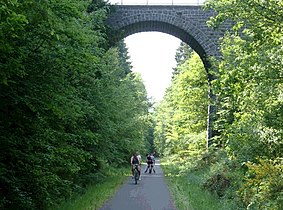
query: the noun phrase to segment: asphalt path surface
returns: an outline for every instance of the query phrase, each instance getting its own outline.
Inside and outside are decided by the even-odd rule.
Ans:
[[[141,181],[137,181],[139,182],[136,186],[132,177],[129,177],[125,184],[121,186],[121,187],[117,192],[100,210],[176,210],[169,191],[166,184],[162,170],[160,167],[159,160],[156,160],[155,169],[156,173],[152,172],[150,175],[148,172],[145,174],[146,165],[143,164],[142,167]]]

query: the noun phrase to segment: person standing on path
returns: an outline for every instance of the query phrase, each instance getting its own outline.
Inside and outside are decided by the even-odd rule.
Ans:
[[[150,174],[151,173],[153,169],[153,171],[155,172],[153,173],[156,173],[154,168],[153,168],[154,166],[153,167],[153,162],[151,154],[147,154],[147,161],[146,159],[147,163],[147,167],[145,171],[143,172],[146,173],[147,173],[148,169]]]

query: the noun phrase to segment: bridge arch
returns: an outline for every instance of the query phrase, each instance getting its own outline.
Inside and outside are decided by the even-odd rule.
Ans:
[[[196,51],[201,58],[206,68],[207,69],[209,65],[208,61],[206,59],[206,55],[205,51],[202,46],[198,43],[198,41],[194,39],[194,37],[184,31],[184,30],[172,25],[165,22],[159,21],[144,21],[142,22],[135,23],[125,26],[126,27],[122,28],[123,34],[126,37],[133,34],[141,32],[160,32],[168,34],[180,39],[181,40],[187,44],[195,51]]]
[[[135,33],[142,32],[153,31],[166,33],[176,37],[189,45],[192,49],[196,51],[202,60],[207,71],[210,65],[207,58],[211,56],[218,57],[220,56],[219,49],[219,38],[222,37],[227,28],[225,26],[216,30],[208,27],[206,22],[210,17],[215,15],[214,10],[203,10],[202,6],[172,6],[142,5],[114,5],[114,11],[109,17],[107,21],[108,24],[114,31],[116,41],[120,40]]]
[[[108,18],[107,23],[113,31],[115,36],[113,42],[118,41],[130,35],[140,32],[144,32],[153,31],[166,33],[176,37],[189,45],[199,55],[203,62],[205,68],[208,73],[208,85],[213,80],[213,76],[209,72],[210,63],[208,58],[212,56],[213,57],[219,58],[220,54],[219,49],[219,40],[230,27],[230,24],[222,24],[216,31],[207,26],[207,22],[211,16],[215,15],[214,10],[203,10],[202,6],[168,6],[160,5],[162,6],[154,5],[115,5],[114,10]],[[207,145],[211,145],[211,139],[213,136],[213,125],[212,127],[215,111],[215,107],[209,104],[208,111],[207,136]],[[210,88],[209,93],[210,99],[215,100]]]

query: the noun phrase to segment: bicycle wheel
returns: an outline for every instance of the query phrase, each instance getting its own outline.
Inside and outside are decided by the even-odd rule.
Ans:
[[[134,174],[135,185],[136,183],[137,185],[137,180],[139,179],[139,175],[137,169],[135,169]]]

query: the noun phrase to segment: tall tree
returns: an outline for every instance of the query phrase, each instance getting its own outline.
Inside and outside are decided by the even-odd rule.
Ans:
[[[277,0],[263,1],[252,0],[244,1],[237,0],[233,1],[222,0],[218,1],[212,0],[208,2],[207,6],[214,9],[218,14],[211,20],[210,24],[216,28],[218,23],[229,19],[233,24],[234,31],[228,33],[224,39],[221,48],[223,58],[217,65],[219,72],[218,79],[214,85],[215,91],[218,95],[219,99],[219,114],[218,126],[222,131],[219,139],[221,140],[231,158],[240,164],[250,162],[252,164],[246,164],[249,170],[245,182],[240,190],[242,198],[246,205],[250,208],[261,209],[259,208],[278,209],[282,208],[282,196],[279,195],[282,190],[283,182],[279,181],[278,177],[282,177],[282,151],[283,141],[282,118],[282,107],[283,103],[282,96],[282,77],[283,73],[282,68],[283,64],[282,60],[282,21],[283,15],[282,11],[283,7],[282,2]],[[272,184],[276,182],[276,186]]]
[[[117,48],[109,50],[104,47],[108,47],[105,22],[108,6],[104,4],[93,4],[90,10],[89,1],[62,0],[58,1],[19,1],[5,0],[0,3],[1,24],[0,41],[1,74],[0,83],[0,138],[1,142],[0,153],[0,208],[7,209],[45,209],[70,196],[76,190],[82,191],[85,186],[100,181],[106,167],[115,166],[126,163],[131,152],[139,148],[145,149],[145,133],[148,129],[147,116],[147,101],[145,89],[139,76],[129,72],[129,66],[125,67],[126,57],[120,57]]]
[[[196,150],[202,150],[203,152],[205,139],[204,132],[206,129],[206,121],[208,97],[207,96],[207,76],[202,62],[197,54],[193,53],[183,64],[177,67],[179,73],[174,78],[171,85],[167,90],[164,99],[158,107],[155,119],[156,120],[155,141],[155,148],[160,148],[159,152],[165,155],[176,154],[182,155],[192,153]],[[199,135],[201,132],[203,136],[196,141],[195,136]]]
[[[232,150],[235,156],[239,156],[246,160],[254,160],[259,156],[265,156],[276,157],[281,156],[279,148],[282,144],[282,129],[277,126],[277,123],[273,123],[275,118],[277,122],[282,122],[281,115],[276,114],[282,105],[282,100],[280,96],[282,95],[282,43],[279,41],[282,34],[281,28],[282,24],[281,20],[282,18],[281,5],[276,4],[276,1],[264,1],[260,2],[251,0],[246,2],[236,1],[232,8],[231,2],[225,1],[211,1],[209,5],[217,10],[219,14],[211,20],[213,25],[227,18],[234,20],[234,24],[235,33],[226,36],[223,43],[222,48],[223,59],[219,65],[219,70],[220,74],[217,83],[217,92],[221,101],[219,105],[221,112],[219,112],[220,117],[218,125],[223,128],[224,135],[228,138],[230,132],[239,137],[231,139],[229,145],[238,147]],[[262,132],[269,132],[274,129],[274,139],[278,139],[273,146],[267,140],[263,138]],[[241,138],[242,134],[236,132],[234,125],[237,127],[244,127],[249,126],[245,133],[245,138]],[[248,148],[253,148],[254,154],[250,153]],[[244,153],[241,157],[241,151]]]
[[[180,46],[177,48],[175,56],[175,61],[176,59],[177,66],[181,66],[190,56],[191,58],[191,55],[193,52],[192,48],[190,46],[183,42],[181,42]],[[178,68],[173,68],[173,78],[176,74],[180,73],[178,71]]]

